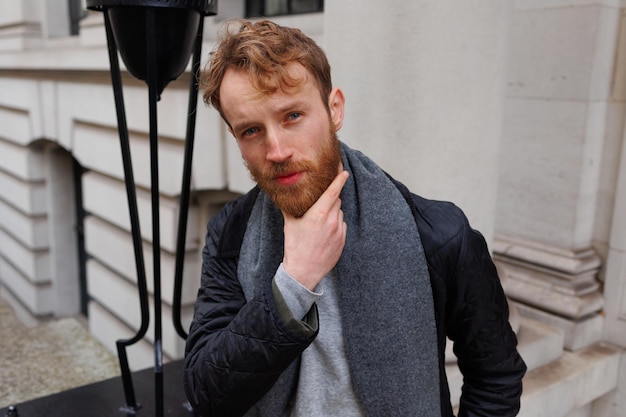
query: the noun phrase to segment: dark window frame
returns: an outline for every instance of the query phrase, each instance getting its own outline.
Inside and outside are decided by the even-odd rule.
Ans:
[[[267,0],[245,0],[245,14],[246,18],[263,17],[270,17],[290,15],[324,12],[324,0],[316,0],[317,3],[313,9],[304,11],[300,11],[294,10],[294,4],[298,0],[287,0],[287,11],[282,12],[267,14]]]

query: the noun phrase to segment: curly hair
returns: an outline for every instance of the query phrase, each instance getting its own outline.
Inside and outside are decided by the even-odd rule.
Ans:
[[[220,88],[226,70],[231,67],[246,70],[252,84],[256,89],[265,94],[270,94],[280,90],[288,94],[297,89],[303,80],[293,78],[288,72],[288,63],[299,63],[312,75],[317,84],[323,101],[326,106],[332,87],[330,66],[323,50],[310,38],[297,29],[284,27],[267,20],[255,22],[236,20],[228,23],[220,35],[216,48],[211,52],[209,61],[199,80],[200,87],[204,90],[203,98],[205,103],[214,106],[224,118],[220,100]]]

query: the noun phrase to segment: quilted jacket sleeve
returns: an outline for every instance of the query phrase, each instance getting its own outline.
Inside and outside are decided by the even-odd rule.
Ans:
[[[435,299],[439,306],[438,314],[445,324],[445,333],[453,342],[454,351],[458,359],[458,364],[464,378],[458,417],[513,417],[519,412],[522,380],[527,368],[517,350],[517,339],[508,321],[509,315],[508,304],[485,241],[480,233],[472,229],[462,211],[450,203],[434,202],[417,198],[416,203],[420,209],[422,222],[420,231],[431,270],[431,278],[435,278],[433,285]]]
[[[297,325],[284,320],[281,311],[281,300],[273,285],[269,284],[260,297],[247,301],[237,278],[237,257],[222,257],[218,252],[219,243],[226,231],[222,230],[232,208],[230,204],[209,223],[203,255],[201,285],[196,303],[194,315],[186,345],[184,385],[187,396],[195,411],[204,417],[215,416],[241,416],[269,390],[281,374],[301,353],[317,335],[315,306],[309,313],[308,324],[301,322]]]
[[[495,267],[492,261],[483,237],[476,231],[471,229],[466,220],[462,232],[459,258],[455,268],[456,278],[456,306],[453,310],[449,327],[449,336],[454,342],[454,349],[464,381],[459,413],[459,417],[490,416],[516,416],[519,410],[522,387],[522,378],[526,370],[526,366],[517,351],[517,339],[508,321],[509,315],[508,305]]]

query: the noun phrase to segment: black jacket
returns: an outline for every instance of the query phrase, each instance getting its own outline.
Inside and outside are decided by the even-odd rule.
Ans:
[[[288,366],[297,359],[315,338],[317,332],[299,333],[282,321],[272,289],[268,286],[262,297],[247,302],[237,278],[238,255],[252,207],[259,191],[255,189],[227,205],[209,224],[203,256],[202,279],[186,349],[184,385],[189,401],[201,416],[240,416],[262,398]],[[446,335],[454,342],[454,349],[464,381],[458,416],[515,416],[519,410],[522,382],[526,367],[516,349],[517,339],[508,322],[508,306],[494,265],[482,235],[471,228],[462,211],[450,203],[427,200],[409,192],[402,184],[394,181],[412,209],[420,234],[429,270],[434,300],[439,352],[441,405],[442,416],[453,416],[445,370],[445,354]],[[315,307],[309,314],[311,321],[315,322],[316,312]]]

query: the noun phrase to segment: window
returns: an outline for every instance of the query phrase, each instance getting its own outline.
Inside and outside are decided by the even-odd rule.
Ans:
[[[86,17],[87,13],[85,4],[85,0],[68,0],[69,23],[70,25],[70,35],[78,35],[79,33],[80,20]]]
[[[323,11],[324,1],[322,0],[246,0],[246,17],[269,17],[273,16],[306,13],[319,12]]]

